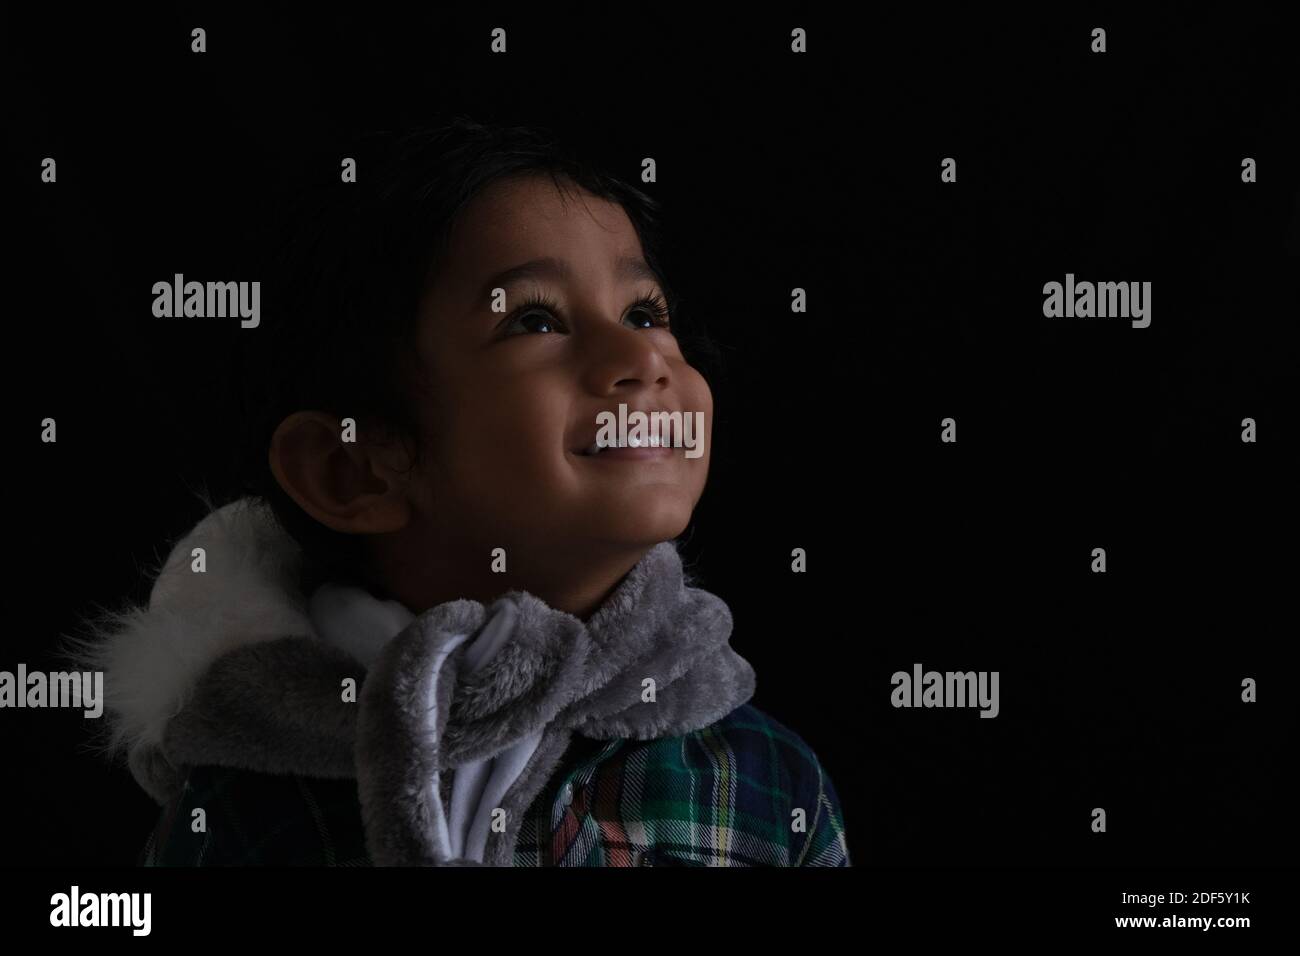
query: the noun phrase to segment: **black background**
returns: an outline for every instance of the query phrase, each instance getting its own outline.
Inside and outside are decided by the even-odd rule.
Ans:
[[[1294,386],[1297,240],[1294,53],[1281,26],[1256,10],[1200,19],[1177,7],[1140,20],[1121,13],[850,15],[846,9],[715,19],[693,8],[620,19],[592,3],[561,12],[227,13],[219,5],[9,23],[11,242],[4,398],[11,413],[9,627],[0,669],[54,669],[53,642],[92,607],[148,599],[142,571],[202,515],[188,488],[228,482],[235,425],[218,411],[231,385],[223,365],[239,323],[154,319],[151,284],[172,274],[247,279],[264,209],[314,155],[350,133],[467,112],[482,119],[548,125],[625,179],[638,180],[641,156],[656,157],[659,181],[644,187],[667,203],[673,277],[726,350],[726,369],[713,380],[717,429],[710,480],[686,547],[736,618],[733,644],[758,672],[756,703],[814,747],[840,792],[855,865],[1279,863],[1294,860],[1294,642],[1293,475],[1281,472],[1295,430],[1280,405]],[[3,854],[6,864],[129,864],[158,813],[126,772],[87,755],[79,710],[0,713],[6,767]],[[1000,670],[1002,712],[892,709],[890,675],[917,662],[935,670]],[[1152,321],[1044,319],[1041,286],[1070,272],[1083,281],[1152,281]],[[508,29],[508,55],[489,54],[492,27]],[[792,27],[808,29],[809,54],[789,52]],[[58,444],[39,443],[38,422],[58,420]],[[958,183],[940,183],[940,159],[958,159]],[[44,156],[58,160],[58,185],[39,182]],[[190,53],[191,27],[207,29],[208,53]],[[808,313],[788,312],[793,287],[808,290]],[[1108,53],[1090,53],[1092,27],[1107,28]],[[808,573],[789,572],[793,547],[808,549]],[[938,441],[945,416],[957,418],[958,444]],[[1108,573],[1090,573],[1092,548],[1107,548]],[[1091,808],[1107,808],[1108,833],[1091,833]],[[1242,678],[1258,680],[1259,703],[1240,702]],[[1259,183],[1240,182],[1244,156],[1257,159]],[[1239,441],[1243,417],[1258,421],[1258,443]]]

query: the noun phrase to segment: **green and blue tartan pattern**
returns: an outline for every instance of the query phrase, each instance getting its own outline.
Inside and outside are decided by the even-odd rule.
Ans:
[[[514,866],[850,866],[843,815],[834,785],[811,749],[798,735],[748,703],[710,726],[682,736],[645,741],[626,739],[600,741],[574,736],[561,764],[527,811],[516,840]],[[147,866],[369,866],[355,780],[334,780],[265,774],[204,765],[193,769],[178,803],[165,809],[138,862]],[[205,810],[203,833],[191,827],[197,807]],[[793,826],[796,808],[804,810],[802,830]]]

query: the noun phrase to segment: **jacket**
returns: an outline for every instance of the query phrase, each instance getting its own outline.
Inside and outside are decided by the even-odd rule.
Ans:
[[[333,647],[328,622],[307,612],[318,603],[301,588],[301,553],[264,508],[247,499],[214,510],[173,548],[152,589],[149,606],[115,614],[93,642],[80,648],[81,662],[104,670],[110,753],[126,752],[132,775],[163,809],[138,861],[148,865],[848,866],[849,858],[839,795],[813,751],[797,734],[752,705],[753,669],[728,646],[732,620],[723,602],[688,583],[673,541],[655,547],[586,624],[523,592],[512,592],[489,607],[470,601],[450,602],[417,616],[388,601],[397,615],[370,645]],[[338,702],[351,674],[360,686],[359,698]],[[365,608],[386,612],[372,596],[358,595]],[[193,573],[205,557],[219,567]]]

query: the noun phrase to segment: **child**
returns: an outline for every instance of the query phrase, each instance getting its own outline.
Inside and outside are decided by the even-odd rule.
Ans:
[[[165,809],[142,859],[148,864],[849,866],[837,792],[812,751],[795,733],[750,705],[756,676],[729,644],[733,620],[724,601],[696,586],[676,547],[705,486],[713,396],[684,351],[707,341],[687,334],[657,254],[653,201],[637,190],[587,168],[534,129],[489,127],[459,118],[436,130],[414,130],[357,151],[357,181],[336,183],[294,213],[302,231],[276,251],[265,287],[266,320],[246,337],[244,412],[249,425],[248,480],[239,497],[211,512],[171,550],[145,607],[108,615],[95,641],[77,646],[82,668],[104,670],[112,753],[126,751],[134,778]],[[676,446],[594,450],[600,413],[630,411],[701,414],[703,455]]]

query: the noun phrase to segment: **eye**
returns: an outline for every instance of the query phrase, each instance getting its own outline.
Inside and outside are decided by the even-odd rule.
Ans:
[[[665,328],[669,327],[668,309],[662,297],[657,292],[643,297],[633,304],[628,316],[640,312],[648,317],[650,325],[642,328],[653,328],[660,327]]]
[[[524,302],[506,322],[507,336],[518,334],[509,330],[517,326],[522,327],[524,322],[536,319],[548,328],[552,328],[558,324],[561,329],[564,325],[558,322],[551,316],[542,313],[555,313],[558,309],[558,305],[555,301],[544,295],[534,295]],[[541,331],[536,328],[525,328],[525,331]]]
[[[520,316],[514,320],[514,324],[531,332],[541,332],[544,328],[548,330],[554,326],[558,325],[555,319],[538,310],[532,310]],[[524,324],[534,320],[539,323],[541,327],[531,326]]]
[[[568,331],[563,322],[553,318],[559,310],[558,303],[546,295],[535,294],[525,301],[504,324],[507,337],[522,333],[509,330],[520,328],[527,332],[535,332],[560,330]],[[668,307],[659,293],[654,293],[640,297],[629,309],[626,319],[640,313],[644,316],[640,328],[668,328],[670,324]],[[523,323],[534,323],[530,327]]]

